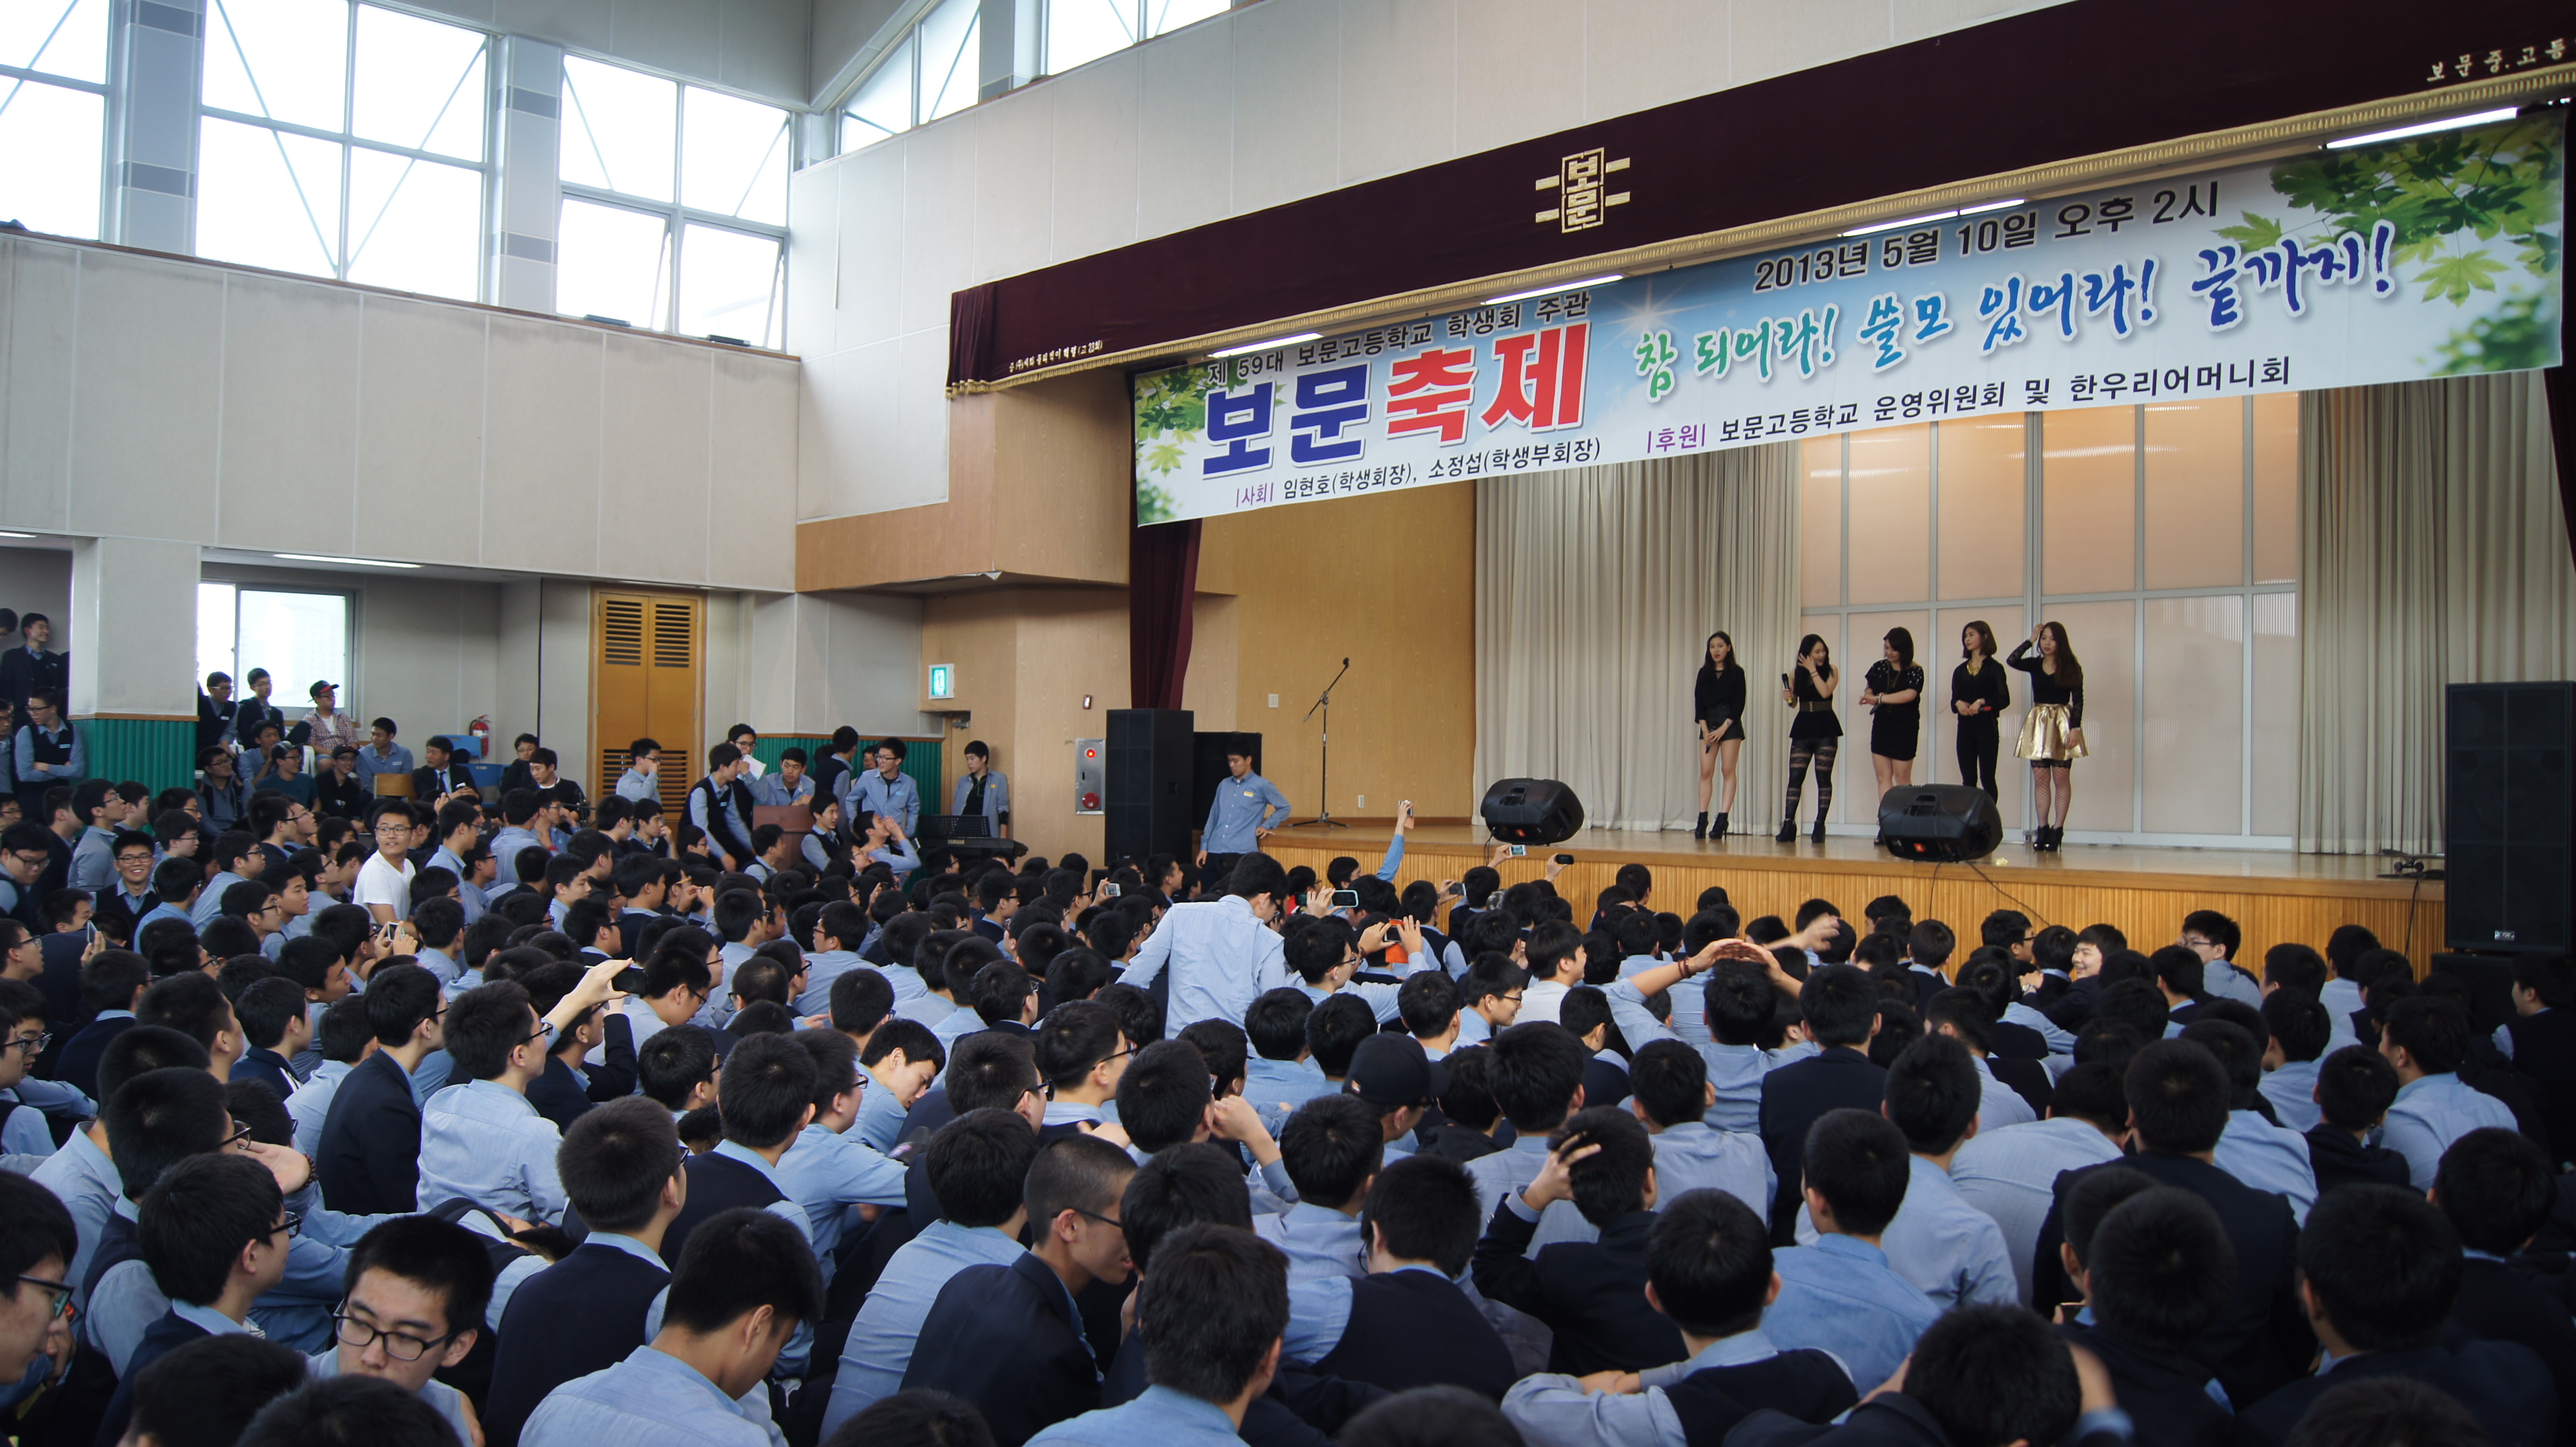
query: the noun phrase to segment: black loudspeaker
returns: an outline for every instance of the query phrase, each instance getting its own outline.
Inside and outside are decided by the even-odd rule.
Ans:
[[[2451,685],[2446,689],[2447,811],[2446,832],[2446,941],[2453,949],[2496,952],[2567,951],[2571,943],[2571,828],[2576,826],[2576,781],[2571,781],[2570,754],[2576,751],[2576,681]]]
[[[1194,714],[1189,710],[1109,710],[1106,741],[1105,853],[1111,867],[1126,861],[1140,862],[1157,853],[1187,855],[1190,851],[1191,764]]]
[[[1574,792],[1561,781],[1525,778],[1500,780],[1490,786],[1482,801],[1480,813],[1495,839],[1522,844],[1553,844],[1569,838],[1584,826],[1584,809]]]
[[[1202,731],[1193,734],[1193,755],[1190,770],[1192,812],[1188,827],[1195,829],[1204,824],[1213,806],[1219,784],[1231,775],[1227,757],[1233,753],[1244,753],[1251,761],[1251,772],[1262,773],[1262,735],[1256,732]]]
[[[1889,789],[1879,804],[1879,823],[1889,851],[1900,858],[1933,863],[1963,863],[1986,857],[2000,844],[2005,830],[1993,802],[1982,790],[1966,785],[1933,784]]]

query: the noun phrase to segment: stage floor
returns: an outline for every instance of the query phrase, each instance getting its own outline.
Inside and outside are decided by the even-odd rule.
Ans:
[[[1655,873],[1654,906],[1686,914],[1702,889],[1720,884],[1746,919],[1774,913],[1788,919],[1807,898],[1825,898],[1855,917],[1879,893],[1907,898],[1918,918],[1941,918],[1973,940],[1976,923],[1991,909],[2016,906],[2041,923],[2114,924],[2145,950],[2175,940],[2183,913],[2213,908],[2239,921],[2246,940],[2240,955],[2258,968],[2263,948],[2293,940],[2320,947],[2336,924],[2363,923],[2421,967],[2443,937],[2443,885],[2380,877],[2391,861],[2375,856],[2307,855],[2284,851],[2069,845],[2059,854],[2039,854],[2014,841],[1972,866],[1936,866],[1895,859],[1860,836],[1780,846],[1764,835],[1695,842],[1686,831],[1587,829],[1566,842],[1499,865],[1506,883],[1539,876],[1554,853],[1571,853],[1578,862],[1558,878],[1558,890],[1584,909],[1624,863],[1643,863]],[[1372,871],[1382,858],[1392,829],[1381,820],[1346,829],[1293,828],[1273,833],[1266,848],[1284,863],[1322,869],[1334,856],[1351,855]],[[1414,829],[1398,881],[1454,879],[1485,859],[1492,846],[1482,825],[1438,824]]]

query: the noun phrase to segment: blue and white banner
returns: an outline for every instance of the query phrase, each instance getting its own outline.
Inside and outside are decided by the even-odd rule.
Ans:
[[[1560,291],[1149,374],[1135,378],[1137,520],[1141,525],[1481,476],[1627,461],[1932,419],[2349,386],[2543,367],[2559,362],[2565,123],[2554,113],[2208,174],[1922,220],[1808,246]]]

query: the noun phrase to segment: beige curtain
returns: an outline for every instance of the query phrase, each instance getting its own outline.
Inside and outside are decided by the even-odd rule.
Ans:
[[[1798,636],[1798,447],[1777,445],[1479,482],[1477,519],[1477,779],[1544,776],[1572,785],[1594,826],[1688,830],[1697,809],[1693,683],[1708,633],[1729,632],[1748,675],[1747,727],[1733,827],[1766,833],[1776,825],[1786,766],[1785,723],[1769,681],[1788,665]]]
[[[2385,847],[2438,853],[2443,841],[2443,684],[2576,678],[2576,568],[2571,562],[2539,372],[2308,393],[2301,402],[2302,689],[2298,848],[2313,853],[2369,853]]]

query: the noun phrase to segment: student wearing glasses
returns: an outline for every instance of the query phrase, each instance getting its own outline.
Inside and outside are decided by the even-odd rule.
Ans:
[[[459,1365],[476,1344],[493,1289],[494,1272],[482,1238],[456,1225],[425,1216],[394,1217],[369,1230],[349,1252],[346,1295],[333,1313],[335,1342],[309,1359],[311,1377],[368,1376],[388,1381],[428,1403],[450,1424],[461,1444],[476,1440],[471,1411],[461,1391],[434,1378],[434,1372]]]
[[[69,1310],[73,1293],[68,1264],[77,1254],[77,1232],[69,1211],[49,1190],[24,1176],[0,1171],[0,1227],[0,1275],[8,1289],[0,1292],[0,1395],[53,1371],[53,1353],[69,1351],[72,1326]]]
[[[555,1165],[561,1131],[526,1098],[527,1086],[547,1070],[551,1036],[612,996],[611,981],[623,962],[602,962],[585,973],[581,984],[562,997],[549,1019],[539,1020],[526,987],[506,980],[465,991],[449,1003],[442,1026],[442,1044],[468,1080],[436,1091],[423,1111],[416,1196],[425,1212],[460,1197],[501,1215],[550,1224],[561,1222],[568,1202]]]

